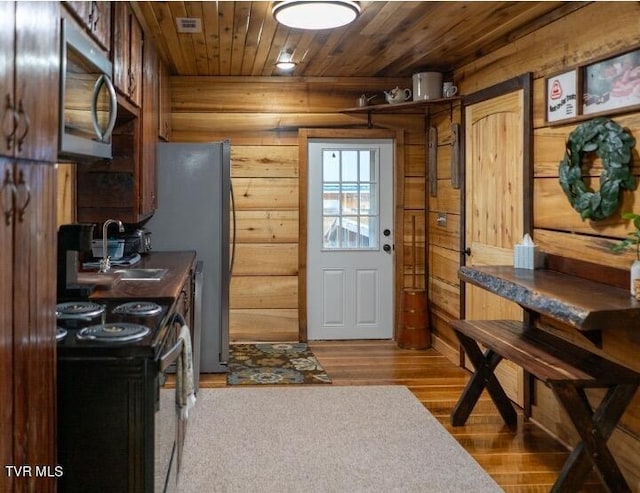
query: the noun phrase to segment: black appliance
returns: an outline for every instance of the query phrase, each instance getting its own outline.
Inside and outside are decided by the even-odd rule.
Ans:
[[[175,402],[175,388],[167,387],[165,375],[168,369],[182,354],[178,331],[184,322],[181,316],[171,314],[171,300],[110,300],[105,302],[85,301],[68,301],[57,305],[58,339],[58,461],[64,472],[58,483],[59,491],[72,493],[82,491],[101,492],[132,491],[150,493],[175,491],[177,483],[179,436],[178,429],[180,425]]]
[[[89,296],[92,287],[83,286],[78,283],[78,273],[80,264],[85,256],[91,257],[91,243],[93,236],[94,224],[67,224],[59,226],[58,237],[57,286],[57,295],[59,300],[71,298],[84,297]]]

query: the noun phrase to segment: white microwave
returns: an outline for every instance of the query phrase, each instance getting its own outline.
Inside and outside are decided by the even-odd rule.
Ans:
[[[61,69],[60,92],[59,155],[64,160],[78,160],[84,158],[112,158],[111,135],[116,122],[117,112],[117,102],[115,89],[112,80],[112,64],[105,52],[70,20],[62,19],[61,32]]]

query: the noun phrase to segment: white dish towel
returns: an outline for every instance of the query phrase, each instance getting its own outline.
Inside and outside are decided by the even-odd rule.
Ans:
[[[181,357],[177,360],[176,383],[176,402],[181,419],[186,420],[190,410],[195,404],[196,399],[194,388],[193,361],[191,340],[189,326],[183,325],[180,330],[178,337],[183,343]]]

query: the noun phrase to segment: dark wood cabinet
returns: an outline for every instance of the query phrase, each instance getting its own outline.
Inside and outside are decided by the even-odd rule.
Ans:
[[[0,461],[6,465],[49,465],[53,468],[56,464],[55,439],[55,382],[56,332],[55,309],[56,304],[55,217],[56,172],[53,164],[0,158],[0,172],[3,178],[2,197],[3,216],[0,225],[1,270],[0,299],[0,400],[3,404],[0,413]],[[37,477],[34,472],[33,476],[17,478],[0,473],[0,491],[7,492],[35,491],[42,492],[55,492],[56,477]]]
[[[161,61],[152,42],[142,43],[142,31],[139,23],[126,1],[113,5],[114,13],[114,80],[119,91],[118,121],[113,133],[113,157],[111,161],[87,163],[78,169],[77,180],[77,217],[80,222],[102,223],[109,218],[116,218],[126,223],[135,224],[145,220],[151,216],[157,207],[156,146],[158,141],[160,112],[159,95],[160,88],[159,79]],[[117,39],[132,39],[132,43],[117,43]],[[131,76],[124,77],[125,72]]]
[[[156,152],[156,144],[158,140],[158,132],[160,108],[159,101],[159,68],[160,60],[155,46],[150,42],[145,42],[143,54],[143,72],[142,95],[141,123],[140,170],[140,210],[153,212],[157,206]]]
[[[119,92],[134,106],[139,107],[142,102],[142,70],[143,48],[143,33],[141,25],[127,2],[114,2],[113,28],[112,35],[113,42],[112,50],[114,70],[114,84]]]
[[[68,1],[63,3],[65,6],[75,17],[86,30],[99,44],[105,51],[109,51],[111,47],[111,2],[107,1]]]
[[[59,49],[60,15],[59,2],[0,2],[0,117],[2,138],[0,144],[0,205],[2,213],[0,220],[0,403],[0,461],[4,470],[0,476],[0,491],[10,493],[26,491],[56,492],[55,356],[56,252],[55,208],[56,198],[56,173],[54,165],[58,150]],[[29,477],[5,471],[4,465],[31,465],[34,469]]]
[[[0,155],[31,160],[54,162],[57,158],[60,60],[59,51],[59,4],[55,2],[0,2],[0,96],[2,100],[0,106],[0,117],[2,137]]]
[[[161,59],[159,62],[159,75],[158,79],[159,83],[159,110],[158,133],[160,139],[167,141],[171,141],[171,98],[170,75],[168,66]]]
[[[160,491],[154,489],[154,420],[156,397],[154,362],[148,359],[102,358],[84,359],[67,358],[59,360],[58,367],[59,446],[60,454],[58,459],[66,472],[59,480],[59,492],[70,493],[85,491],[95,493],[129,492],[136,493]]]

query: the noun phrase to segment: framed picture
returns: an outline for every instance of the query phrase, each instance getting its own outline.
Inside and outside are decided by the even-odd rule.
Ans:
[[[573,69],[553,76],[546,79],[546,112],[547,122],[555,122],[571,118],[578,116],[578,93],[577,70]]]
[[[583,82],[582,115],[606,112],[633,106],[640,106],[640,48],[633,51],[605,59],[583,67]]]

